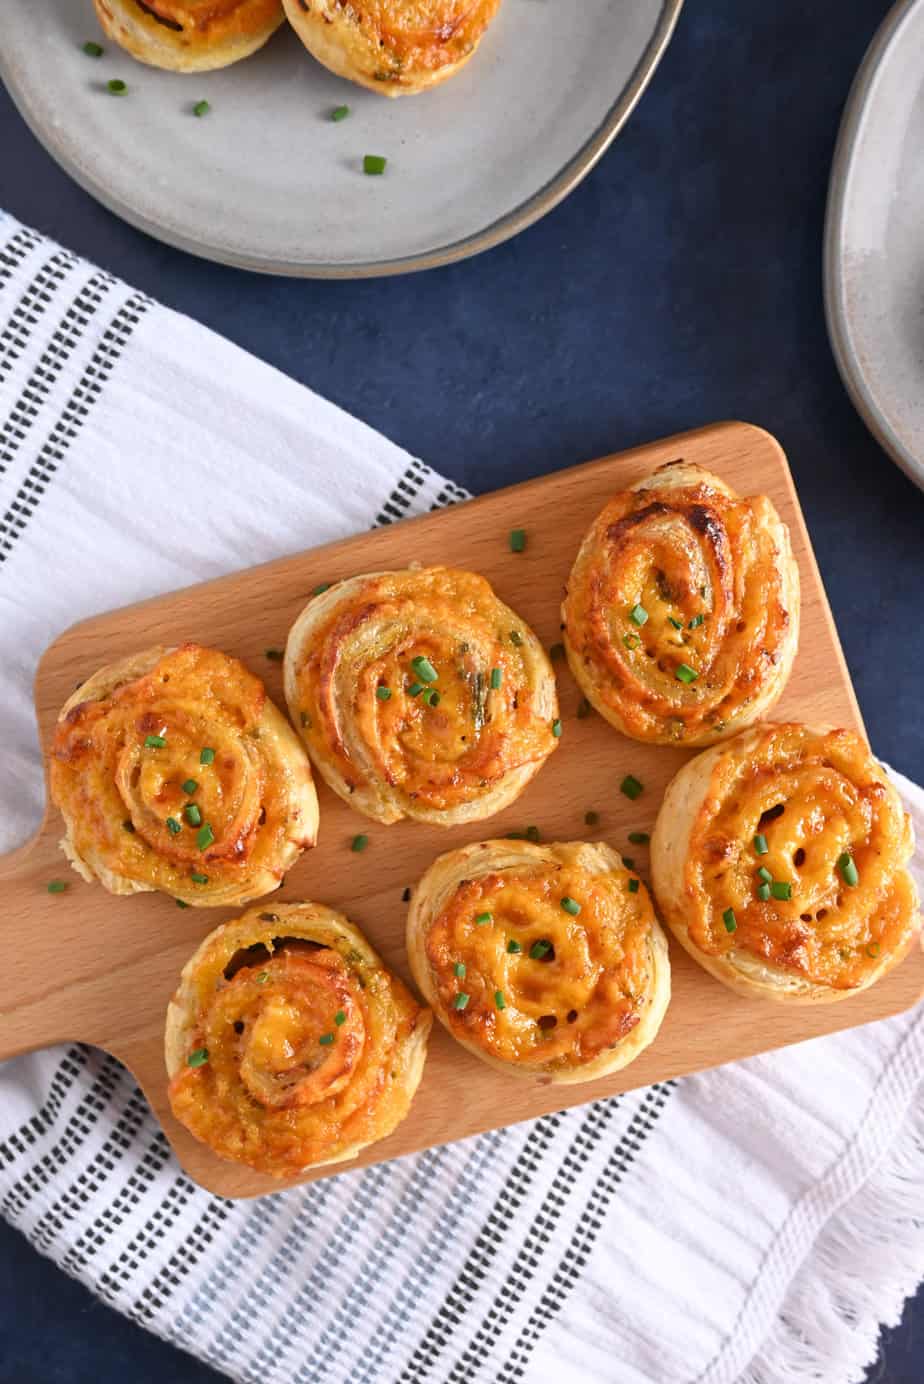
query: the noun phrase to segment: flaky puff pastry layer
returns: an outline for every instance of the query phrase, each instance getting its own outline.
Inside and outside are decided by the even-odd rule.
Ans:
[[[658,816],[651,843],[652,885],[661,915],[686,950],[712,975],[740,993],[779,1001],[813,1003],[842,1000],[872,985],[902,959],[919,935],[921,922],[916,886],[906,867],[913,851],[912,826],[895,789],[858,734],[847,730],[827,730],[796,724],[759,726],[692,759],[671,781]]]
[[[240,904],[274,891],[302,851],[316,843],[319,811],[309,761],[294,731],[266,695],[264,684],[237,659],[203,646],[187,644],[169,651],[158,646],[103,668],[74,691],[59,715],[49,760],[50,794],[65,818],[66,834],[61,844],[74,869],[88,882],[97,879],[115,895],[160,890],[194,907]]]
[[[348,579],[312,597],[289,634],[285,659],[285,690],[291,718],[300,730],[313,762],[333,790],[358,811],[386,825],[406,817],[446,826],[490,817],[513,802],[558,744],[553,728],[558,712],[554,675],[544,650],[530,628],[497,598],[486,579],[467,571],[438,567],[374,573]]]
[[[94,0],[97,16],[105,33],[137,59],[149,65],[178,72],[197,72],[225,67],[251,55],[263,45],[283,22],[285,18],[280,0],[143,0]]]
[[[283,0],[286,15],[302,42],[317,60],[336,74],[388,97],[417,93],[450,78],[470,60],[499,7],[500,0],[361,0]]]
[[[271,911],[255,908],[210,933],[187,964],[166,1015],[165,1052],[171,1108],[178,1121],[219,1156],[279,1178],[293,1178],[313,1167],[352,1159],[364,1147],[389,1135],[407,1114],[422,1075],[432,1015],[417,1004],[404,984],[389,972],[358,928],[341,914],[321,904],[279,903]]]
[[[798,645],[800,606],[799,576],[786,527],[768,497],[739,498],[722,480],[692,463],[678,462],[667,465],[610,501],[588,531],[572,570],[562,611],[566,652],[573,674],[596,711],[623,733],[641,741],[699,746],[727,738],[756,721],[776,702],[788,679]]]
[[[563,1085],[584,1082],[615,1072],[630,1063],[655,1039],[670,998],[670,967],[667,946],[645,886],[608,845],[583,843],[541,845],[493,839],[439,856],[413,891],[407,926],[408,957],[417,986],[451,1035],[467,1049],[499,1070]]]

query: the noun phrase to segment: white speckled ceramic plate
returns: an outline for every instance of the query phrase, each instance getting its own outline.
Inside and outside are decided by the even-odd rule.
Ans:
[[[871,45],[853,85],[842,122],[831,177],[825,239],[825,297],[829,333],[840,372],[856,406],[874,435],[917,485],[924,489],[924,0],[902,0],[889,13]]]
[[[522,229],[558,203],[594,165],[636,105],[670,37],[683,0],[506,0],[476,55],[459,75],[435,91],[392,101],[349,84],[320,68],[286,26],[255,56],[222,72],[186,77],[142,67],[110,43],[98,61],[82,53],[83,41],[100,37],[90,0],[0,0],[3,13],[0,74],[33,132],[70,175],[118,215],[171,244],[219,261],[274,273],[347,277],[400,272],[443,264],[492,246]],[[361,159],[369,152],[389,159],[384,177],[364,177]],[[114,98],[105,88],[111,77],[127,81],[128,93]],[[329,111],[345,102],[351,118],[332,124]],[[191,109],[200,98],[211,102],[210,114],[196,119]]]

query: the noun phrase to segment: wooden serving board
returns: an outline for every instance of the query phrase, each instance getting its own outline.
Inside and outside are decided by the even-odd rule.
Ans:
[[[862,728],[860,716],[784,454],[772,436],[750,425],[726,422],[485,496],[481,499],[91,619],[66,631],[43,656],[35,684],[41,739],[47,748],[58,710],[77,683],[108,662],[157,642],[201,641],[238,655],[265,679],[270,693],[282,707],[281,664],[266,660],[266,648],[283,648],[289,628],[314,586],[360,572],[423,563],[450,563],[480,571],[548,646],[559,640],[559,603],[582,534],[608,498],[663,463],[684,457],[716,472],[743,494],[768,493],[790,526],[803,589],[801,644],[793,675],[775,715]],[[112,1052],[133,1071],[185,1168],[199,1184],[228,1197],[248,1197],[279,1189],[280,1183],[219,1159],[177,1125],[169,1112],[162,1049],[163,1013],[184,963],[204,934],[237,910],[180,910],[162,894],[117,898],[75,876],[58,850],[61,820],[51,808],[35,840],[0,863],[6,917],[18,919],[19,941],[7,948],[0,1032],[0,1058],[61,1041],[84,1041]],[[641,745],[622,737],[595,715],[577,720],[578,691],[563,662],[556,664],[564,728],[561,747],[514,806],[481,826],[441,829],[411,822],[384,827],[362,820],[320,783],[321,843],[291,870],[277,899],[317,899],[343,910],[366,932],[389,966],[410,981],[404,948],[405,890],[439,853],[469,841],[537,824],[545,840],[602,839],[629,853],[647,878],[648,848],[627,846],[627,832],[651,829],[665,785],[691,752]],[[841,1004],[791,1008],[737,997],[703,972],[673,944],[673,999],[658,1040],[628,1069],[585,1086],[546,1086],[501,1074],[466,1053],[435,1023],[424,1077],[408,1118],[390,1138],[366,1150],[354,1164],[317,1170],[315,1177],[382,1160],[632,1088],[884,1017],[909,1007],[924,994],[924,954],[919,949],[878,986]],[[636,803],[620,795],[619,783],[629,771],[645,784]],[[509,552],[510,529],[527,530],[526,552]],[[364,854],[350,852],[351,837],[360,830],[370,837]],[[49,896],[47,882],[66,878],[67,892]],[[600,826],[589,830],[583,820],[589,808],[600,813]]]

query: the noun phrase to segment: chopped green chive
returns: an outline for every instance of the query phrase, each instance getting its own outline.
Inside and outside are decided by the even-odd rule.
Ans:
[[[772,883],[773,879],[772,873],[765,866],[761,866],[757,872],[758,876],[763,882],[768,884]]]
[[[772,897],[778,900],[789,900],[792,896],[792,884],[787,881],[773,881],[770,886],[771,893]]]
[[[182,829],[182,824],[176,819],[172,817],[168,817],[165,822],[165,824],[169,832],[174,835],[179,834]]]
[[[650,834],[643,832],[629,832],[628,839],[632,844],[645,845],[649,844],[650,840]]]
[[[874,958],[878,957],[882,948],[879,943],[874,942],[867,945],[866,949],[866,953],[869,957]]]
[[[755,850],[758,855],[764,855],[768,853],[769,849],[765,834],[759,833],[753,837],[753,845]]]
[[[505,834],[505,839],[514,840],[527,840],[528,838],[525,831],[513,831]]]
[[[467,1007],[470,997],[466,992],[459,992],[455,997],[453,1003],[453,1008],[457,1010],[463,1010]]]
[[[195,803],[187,803],[184,808],[184,815],[189,825],[197,827],[201,825],[202,821],[202,816],[200,808]]]
[[[630,878],[628,882],[628,891],[633,894],[638,892],[639,888],[639,880],[636,878]]]
[[[368,844],[369,839],[367,834],[359,834],[353,837],[351,844],[351,851],[358,853],[364,851]]]
[[[269,648],[265,650],[265,657],[271,661],[282,661],[284,656],[283,650],[276,648]]]
[[[423,690],[422,699],[425,704],[431,707],[435,707],[439,705],[441,699],[440,694],[436,689],[430,688]]]
[[[350,108],[346,105],[340,105],[332,110],[330,117],[331,121],[335,122],[339,122],[347,118],[350,113]]]
[[[190,876],[191,881],[194,883],[203,885],[208,883],[208,876],[204,874],[196,872],[192,872]]]
[[[519,553],[524,552],[526,545],[526,530],[518,529],[510,531],[509,540],[509,545],[512,552]]]
[[[683,628],[683,623],[672,616],[668,617],[669,622],[675,629],[680,630]]]
[[[565,649],[564,644],[559,642],[552,645],[549,650],[549,656],[552,661],[559,661],[565,657]]]
[[[257,974],[255,978],[256,982],[261,985],[267,983],[269,976],[268,971],[264,971]]]
[[[466,974],[467,968],[466,963],[462,962],[457,962],[454,966],[454,973],[457,978],[464,978]]]
[[[202,825],[197,833],[197,847],[200,851],[207,849],[215,840],[213,830],[208,822]]]
[[[512,644],[516,647],[521,647],[524,643],[521,633],[517,630],[511,630],[509,636]]]
[[[407,692],[412,697],[416,697],[425,690],[422,683],[414,681],[407,686]]]
[[[384,173],[387,163],[387,159],[382,156],[366,154],[363,160],[363,170],[366,175],[380,175]]]
[[[757,895],[759,900],[764,901],[768,901],[771,896],[771,883],[765,881],[760,884],[757,889]]]
[[[497,1009],[501,1011],[505,1009],[505,999],[502,991],[496,990],[494,993],[495,1004]]]
[[[190,906],[187,902],[179,898],[175,898],[175,903],[178,908],[185,909],[189,908]]]
[[[104,51],[103,47],[99,43],[92,41],[88,41],[83,44],[83,51],[86,55],[94,58],[98,58],[102,56]]]
[[[540,831],[537,826],[531,825],[527,827],[525,834],[527,840],[535,844],[539,843],[541,839]]]
[[[726,909],[722,916],[726,932],[730,934],[735,932],[737,927],[736,917],[733,908]]]
[[[208,765],[212,764],[215,758],[215,750],[207,747],[200,750],[200,764],[204,765]]]
[[[209,1052],[207,1048],[203,1047],[190,1053],[187,1059],[188,1066],[195,1068],[205,1065],[209,1059]]]
[[[641,604],[637,604],[629,613],[629,619],[635,626],[641,628],[647,622],[649,617],[647,612]]]
[[[592,827],[598,825],[600,818],[598,812],[591,810],[585,813],[584,820],[586,825]]]
[[[584,719],[589,716],[592,708],[590,703],[586,698],[582,698],[578,704],[576,714],[578,719]]]
[[[675,675],[676,679],[686,684],[690,684],[697,680],[699,676],[698,672],[685,663],[681,663],[675,670]]]
[[[569,896],[563,896],[560,901],[561,908],[567,913],[572,916],[577,916],[581,911],[581,905],[575,900]]]
[[[496,667],[491,669],[490,680],[490,685],[492,689],[496,690],[501,687],[502,679],[502,670]]]
[[[692,630],[697,628],[703,624],[705,618],[704,614],[700,613],[692,618],[689,622],[688,628]]]
[[[438,677],[437,671],[429,659],[421,655],[412,659],[411,665],[418,679],[425,684],[429,684],[437,681]]]
[[[551,731],[554,738],[560,738],[562,734],[562,723],[560,719],[554,719],[551,725]]]
[[[145,737],[144,746],[148,748],[163,748],[166,744],[166,738],[161,735],[152,734]]]
[[[517,954],[522,952],[522,947],[519,941],[512,938],[508,940],[506,949],[509,954]]]
[[[630,774],[624,777],[620,785],[620,791],[631,800],[635,800],[641,795],[644,790],[643,785],[637,778]]]
[[[392,695],[391,689],[385,686],[379,686],[376,690],[376,695],[377,699],[384,702],[390,700]]]
[[[552,945],[548,940],[540,939],[531,946],[529,953],[530,959],[541,960],[552,950]]]
[[[630,650],[634,650],[640,646],[641,642],[640,637],[636,634],[630,632],[623,635],[623,642],[626,648]]]
[[[116,95],[123,95],[127,90],[127,85],[122,79],[112,79],[107,82],[107,88],[110,93]]]
[[[859,876],[857,868],[851,856],[848,852],[843,852],[839,858],[837,863],[837,867],[845,883],[851,887],[856,887],[859,882]]]
[[[206,115],[210,110],[210,103],[204,99],[197,102],[193,108],[193,113],[195,116],[200,118]]]
[[[188,795],[194,794],[197,790],[199,785],[197,781],[191,778],[185,781],[182,785],[182,791]]]
[[[319,1044],[323,1046],[329,1046],[333,1044],[335,1040],[335,1035],[332,1033],[325,1033],[319,1037]]]
[[[485,925],[493,922],[493,914],[490,912],[483,912],[475,916],[475,921],[476,925]]]
[[[68,887],[68,883],[61,880],[53,880],[48,882],[47,886],[47,892],[51,894],[59,894],[65,892]]]
[[[317,585],[312,591],[312,595],[319,595],[330,589],[331,583],[325,582]]]
[[[622,863],[626,869],[630,870],[630,871],[635,869],[635,863],[633,859],[626,856],[622,856]]]

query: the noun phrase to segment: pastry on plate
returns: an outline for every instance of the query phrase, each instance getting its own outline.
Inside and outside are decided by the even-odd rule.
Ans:
[[[432,864],[413,892],[407,924],[408,957],[418,988],[455,1040],[497,1069],[562,1085],[584,1082],[613,1073],[634,1060],[656,1037],[670,998],[670,967],[667,946],[645,885],[608,845],[583,843],[542,845],[510,840],[490,840],[444,854]]]
[[[731,736],[763,716],[779,697],[789,676],[798,644],[800,607],[799,576],[787,529],[769,497],[742,498],[716,476],[694,464],[678,461],[664,466],[609,501],[587,533],[572,569],[562,610],[565,646],[571,670],[588,700],[603,717],[624,734],[651,743],[700,746]]]
[[[350,1160],[365,1146],[387,1137],[406,1116],[422,1075],[432,1015],[418,1005],[404,984],[388,971],[359,929],[339,913],[321,904],[277,903],[271,911],[258,906],[211,932],[188,961],[167,1012],[165,1049],[170,1105],[177,1120],[218,1155],[281,1179],[291,1179],[313,1167]]]
[[[406,817],[446,826],[487,818],[512,803],[556,747],[560,731],[554,674],[541,644],[525,622],[499,600],[484,577],[465,571],[433,566],[355,576],[314,594],[290,631],[285,658],[285,691],[292,722],[299,728],[314,764],[335,792],[361,813],[387,825]]]
[[[780,1001],[812,1003],[841,1000],[870,986],[903,958],[920,932],[919,899],[907,865],[913,851],[912,827],[897,792],[858,734],[848,730],[823,730],[795,723],[758,726],[693,758],[671,781],[657,819],[651,843],[652,884],[661,916],[694,959],[719,980],[743,994]]]
[[[360,5],[346,0],[283,0],[286,14],[298,36],[315,58],[336,74],[390,97],[419,92],[450,78],[471,58],[500,5],[500,0],[364,0]]]
[[[66,833],[61,846],[73,867],[86,881],[98,880],[113,894],[160,890],[191,906],[239,905],[276,889],[301,852],[316,842],[319,810],[309,762],[289,723],[268,698],[263,683],[238,660],[216,650],[191,643],[170,650],[157,646],[104,667],[77,688],[61,710],[50,751],[50,795],[64,817]]]
[[[280,0],[94,0],[97,16],[107,36],[123,47],[135,58],[150,65],[178,72],[196,72],[224,67],[249,56],[262,46],[282,23],[285,18]]]

